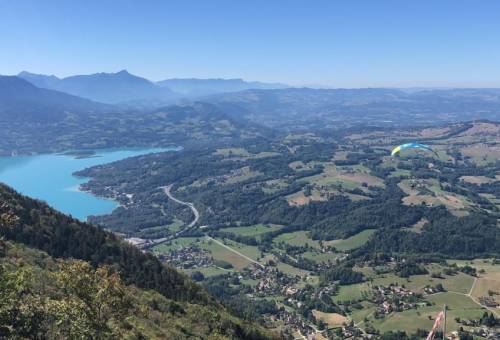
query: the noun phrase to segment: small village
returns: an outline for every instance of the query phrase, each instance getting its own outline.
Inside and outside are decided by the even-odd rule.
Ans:
[[[214,259],[208,251],[195,246],[187,246],[176,249],[172,249],[169,253],[165,253],[157,254],[160,260],[164,261],[175,267],[183,269],[190,269],[205,268],[213,265]]]
[[[393,312],[400,312],[405,310],[414,309],[420,304],[426,305],[426,302],[421,302],[422,298],[421,294],[417,294],[400,286],[392,284],[386,287],[384,286],[377,286],[373,288],[373,296],[372,301],[378,306],[375,312],[375,316],[387,315]]]
[[[311,313],[314,308],[312,302],[326,300],[338,294],[339,285],[335,283],[323,285],[311,285],[313,278],[308,275],[303,276],[286,274],[280,271],[273,260],[268,260],[265,265],[252,264],[238,271],[230,270],[225,274],[228,282],[242,290],[248,298],[257,303],[263,299],[274,298],[277,302],[277,311],[266,315],[264,320],[268,327],[279,329],[281,333],[291,339],[369,339],[376,338],[377,334],[368,334],[364,328],[354,323],[350,317],[346,316],[346,321],[336,326],[329,326],[316,317]],[[425,298],[445,291],[441,284],[428,285],[422,289],[422,293],[413,291],[398,283],[372,286],[365,299],[376,306],[372,314],[375,319],[387,318],[396,313],[431,306]],[[192,272],[202,269],[216,266],[216,262],[209,251],[194,245],[188,245],[156,254],[160,259],[178,268]],[[463,319],[459,321],[472,335],[488,339],[498,339],[498,327],[489,327],[476,320]],[[332,305],[323,310],[333,310],[340,315],[348,315],[349,306],[338,302],[337,306]],[[494,308],[499,306],[491,295],[479,298],[481,304],[487,307]],[[330,268],[336,264],[325,262],[316,265],[315,269],[320,270]],[[457,332],[449,334],[448,339],[459,339]],[[323,251],[331,252],[331,249],[323,249]]]

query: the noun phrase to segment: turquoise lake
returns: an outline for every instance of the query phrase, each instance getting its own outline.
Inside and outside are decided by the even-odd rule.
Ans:
[[[50,154],[31,156],[0,157],[0,180],[25,195],[45,201],[54,208],[85,222],[88,216],[110,213],[118,205],[115,201],[96,197],[91,194],[77,190],[80,184],[87,182],[89,178],[81,178],[71,175],[76,171],[93,166],[112,162],[135,156],[157,152],[170,151],[176,151],[180,148],[173,147],[169,148],[128,149],[95,151],[95,155],[87,158],[78,158],[74,156],[58,154]]]

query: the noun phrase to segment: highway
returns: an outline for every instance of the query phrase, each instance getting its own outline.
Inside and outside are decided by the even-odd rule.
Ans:
[[[188,206],[192,211],[193,212],[194,218],[192,222],[185,228],[182,231],[193,228],[199,220],[199,216],[200,216],[198,211],[193,204],[189,202],[185,202],[178,199],[173,196],[170,191],[173,185],[173,184],[168,185],[170,186],[161,187],[164,191],[168,198],[179,204]]]
[[[188,225],[182,228],[178,231],[166,237],[155,239],[148,240],[148,241],[140,246],[141,248],[145,249],[164,242],[177,238],[187,231],[194,228],[198,221],[200,216],[199,212],[194,205],[190,202],[185,202],[178,199],[173,196],[170,191],[173,185],[173,184],[167,185],[169,186],[160,187],[164,192],[168,198],[177,203],[183,205],[188,206],[191,210],[193,212],[194,218]]]

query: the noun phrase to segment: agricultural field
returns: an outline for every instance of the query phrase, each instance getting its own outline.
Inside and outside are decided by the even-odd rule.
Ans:
[[[397,185],[408,195],[402,199],[405,205],[419,205],[424,204],[428,206],[437,206],[442,205],[455,215],[460,216],[468,215],[468,210],[470,210],[474,204],[464,196],[446,191],[440,188],[439,183],[435,180],[420,180],[403,180]]]
[[[333,300],[338,302],[343,301],[362,300],[366,296],[370,294],[372,285],[366,282],[362,283],[354,284],[351,285],[341,286],[339,291],[336,295],[332,296]]]
[[[279,243],[281,242],[295,246],[299,246],[310,245],[311,247],[319,249],[320,247],[318,241],[312,239],[307,235],[307,231],[295,231],[297,232],[285,233],[280,235],[273,240],[274,243]]]
[[[495,146],[493,147],[487,144],[483,144],[479,143],[461,148],[460,150],[464,155],[472,160],[478,164],[485,164],[497,161],[500,157],[500,146]]]
[[[272,194],[284,189],[288,187],[288,183],[285,180],[281,179],[272,179],[274,180],[269,180],[264,182],[262,185],[262,191],[266,194]]]
[[[298,276],[304,278],[308,276],[309,276],[310,272],[290,265],[286,263],[280,262],[279,262],[276,267],[278,270],[287,275],[294,276]]]
[[[352,189],[359,188],[363,190],[365,185],[368,186],[373,186],[384,187],[384,184],[382,180],[369,174],[369,170],[361,166],[355,167],[338,167],[331,163],[325,163],[323,172],[321,174],[305,178],[306,182],[319,186],[339,185],[346,189]]]
[[[341,255],[336,253],[326,252],[311,251],[307,251],[302,254],[302,257],[309,259],[315,262],[330,262],[328,261],[334,262],[341,257]]]
[[[200,241],[199,240],[198,238],[190,237],[182,237],[173,240],[169,242],[162,243],[154,246],[152,249],[153,252],[164,253],[164,252],[168,252],[175,249],[179,249],[190,245],[196,244]]]
[[[328,325],[328,327],[333,328],[340,327],[344,324],[348,322],[348,318],[340,314],[336,313],[325,313],[317,310],[313,310],[312,312],[316,319],[320,319]]]
[[[357,269],[370,276],[370,282],[362,283],[340,287],[339,292],[332,298],[336,301],[362,300],[362,310],[355,309],[349,314],[350,318],[364,326],[370,325],[382,332],[397,329],[412,333],[420,329],[429,329],[432,325],[434,318],[445,304],[447,307],[448,321],[447,326],[451,332],[464,326],[454,320],[455,318],[466,319],[479,319],[487,309],[478,303],[474,293],[484,290],[476,285],[483,279],[485,284],[490,284],[485,278],[478,278],[476,283],[474,277],[460,272],[454,275],[444,275],[440,278],[432,277],[430,273],[434,273],[445,268],[436,264],[425,266],[430,274],[422,275],[414,275],[407,278],[402,278],[392,274],[386,274],[376,275],[371,268],[361,268]],[[387,286],[391,284],[396,284],[411,291],[423,293],[424,301],[429,305],[399,312],[393,312],[383,317],[374,317],[375,305],[369,301],[372,295],[373,287],[380,286]],[[446,291],[432,294],[425,294],[423,288],[441,283]],[[498,268],[478,261],[478,268],[488,268],[493,275],[499,273]],[[499,280],[496,287],[500,288]],[[464,261],[458,264],[466,265]],[[472,291],[471,297],[468,295]]]
[[[500,175],[498,175],[494,177],[496,178],[492,178],[484,176],[463,176],[459,179],[465,182],[478,185],[482,184],[493,183],[497,181],[500,181]]]
[[[253,159],[270,157],[278,155],[278,153],[269,151],[264,151],[254,154],[249,153],[246,149],[242,148],[223,148],[217,149],[213,155],[222,156],[226,158],[236,159],[240,159],[253,158]]]
[[[253,171],[248,167],[244,167],[239,170],[239,171],[232,174],[228,177],[224,183],[227,184],[232,184],[248,180],[249,179],[261,175],[261,173],[259,172]]]
[[[490,297],[499,304],[500,302],[500,264],[494,264],[492,260],[486,259],[477,259],[470,261],[465,261],[449,260],[448,262],[457,264],[458,265],[468,265],[477,269],[478,275],[475,283],[469,293],[471,297],[478,301],[484,297]],[[500,310],[496,313],[500,315]]]
[[[255,224],[257,225],[250,226],[234,227],[230,227],[221,229],[221,231],[229,232],[234,233],[238,235],[245,236],[258,236],[265,233],[274,231],[279,230],[283,227],[278,225],[273,225]]]
[[[424,307],[414,310],[410,310],[392,314],[382,319],[372,320],[369,318],[371,324],[382,333],[391,330],[402,330],[411,333],[413,333],[420,329],[428,330],[432,327],[435,317],[443,307],[442,305],[434,305],[436,306]],[[481,317],[484,312],[482,309],[472,307],[466,301],[462,301],[463,306],[471,307],[466,309],[461,308],[457,309],[450,308],[447,312],[447,330],[450,332],[458,330],[462,325],[456,322],[455,319],[457,317],[465,319],[476,319]],[[448,302],[457,301],[456,296],[447,296],[447,297],[439,300],[438,302]],[[463,299],[458,298],[459,301]]]
[[[325,242],[325,244],[335,247],[339,251],[346,251],[354,249],[359,247],[366,243],[373,234],[376,231],[372,229],[368,229],[348,238],[344,239],[329,241]]]
[[[240,270],[247,267],[251,264],[251,261],[247,259],[228,249],[220,244],[215,242],[211,240],[203,240],[200,246],[204,249],[208,250],[212,256],[216,260],[223,261],[229,263],[236,269]]]
[[[461,153],[462,147],[484,145],[492,149],[496,146],[487,127],[484,133],[472,126],[459,125],[418,130],[392,130],[343,135],[320,134],[288,135],[278,140],[239,146],[217,148],[191,155],[163,164],[163,175],[180,173],[184,167],[193,167],[194,173],[186,178],[168,177],[180,183],[171,192],[181,200],[192,203],[200,212],[200,219],[195,227],[176,239],[154,246],[152,252],[196,278],[226,303],[253,309],[241,311],[279,329],[289,329],[296,333],[305,324],[317,327],[319,319],[332,329],[352,320],[360,330],[386,331],[400,329],[410,334],[419,329],[428,329],[445,303],[448,307],[450,331],[466,326],[457,320],[476,323],[485,311],[498,313],[498,309],[484,305],[485,300],[500,303],[500,269],[490,258],[499,251],[493,246],[496,235],[500,199],[496,193],[500,174],[498,164]],[[394,287],[417,296],[415,304],[385,311],[379,292]],[[390,149],[409,138],[428,144],[437,152],[406,150],[395,157],[390,157]],[[167,212],[178,219],[166,229],[179,232],[186,225],[179,221],[189,221],[189,211],[169,207]],[[457,258],[482,258],[486,260],[457,260]],[[143,230],[163,230],[164,225]],[[457,246],[441,247],[453,241]],[[165,183],[165,178],[161,177],[155,183]],[[481,141],[489,137],[492,143]],[[442,239],[443,233],[452,237]],[[316,332],[310,327],[309,334]]]
[[[423,293],[425,286],[435,286],[438,284],[442,284],[445,289],[448,290],[465,294],[469,292],[474,280],[474,278],[468,275],[462,273],[458,273],[454,275],[441,275],[442,278],[432,277],[431,274],[439,272],[443,269],[437,265],[433,265],[426,268],[430,274],[420,275],[415,275],[408,278],[404,278],[391,274],[384,274],[374,278],[372,278],[371,285],[382,285],[386,286],[392,284],[403,285],[411,291]]]
[[[291,206],[295,206],[306,205],[313,201],[328,201],[329,197],[337,192],[336,190],[325,190],[311,189],[310,195],[306,195],[303,190],[286,197],[287,201]]]

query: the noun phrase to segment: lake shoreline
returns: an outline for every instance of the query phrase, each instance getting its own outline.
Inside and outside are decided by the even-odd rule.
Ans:
[[[27,156],[12,156],[0,157],[0,180],[22,194],[45,201],[54,208],[82,221],[87,222],[88,217],[110,214],[118,207],[126,207],[116,198],[97,195],[89,190],[85,190],[82,186],[92,178],[74,175],[78,171],[89,168],[147,154],[182,150],[181,146],[162,148],[132,148],[96,150],[91,152],[87,150],[80,152],[73,150],[69,150],[63,153],[58,153]]]

